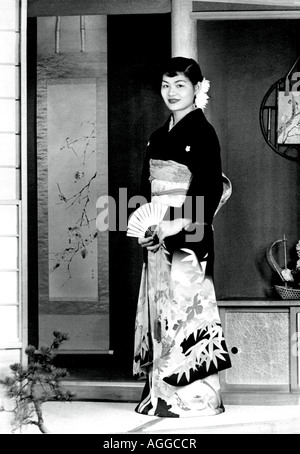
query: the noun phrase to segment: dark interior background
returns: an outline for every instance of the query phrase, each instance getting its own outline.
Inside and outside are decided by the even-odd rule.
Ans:
[[[108,128],[109,152],[108,156],[109,178],[109,194],[119,201],[119,188],[126,188],[128,200],[139,193],[141,171],[147,143],[151,132],[160,126],[168,114],[165,109],[161,100],[157,84],[157,76],[161,64],[170,57],[171,41],[171,23],[169,14],[108,17]],[[126,237],[126,232],[110,232],[110,279],[111,347],[117,356],[129,362],[131,368],[133,349],[134,325],[139,283],[142,265],[142,253],[136,239]]]
[[[206,113],[216,129],[221,144],[223,169],[232,182],[233,188],[233,195],[215,219],[215,247],[216,251],[215,274],[216,293],[219,299],[244,299],[279,298],[272,287],[277,280],[277,275],[267,262],[266,255],[272,243],[281,238],[285,234],[288,240],[288,253],[294,248],[300,234],[300,205],[299,194],[300,172],[299,163],[287,160],[273,151],[265,141],[260,128],[259,116],[262,100],[272,85],[287,74],[299,55],[300,51],[299,20],[243,20],[241,21],[198,21],[198,38],[199,62],[207,79],[211,80],[210,101]],[[283,255],[279,249],[277,259],[283,267]],[[300,71],[299,65],[294,71]]]

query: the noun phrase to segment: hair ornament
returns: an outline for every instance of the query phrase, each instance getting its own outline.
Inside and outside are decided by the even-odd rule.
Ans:
[[[198,92],[195,97],[195,101],[194,103],[197,108],[200,108],[204,110],[207,105],[209,98],[209,97],[207,94],[208,91],[210,87],[210,81],[206,80],[208,79],[203,78],[203,81],[201,82],[201,86]]]

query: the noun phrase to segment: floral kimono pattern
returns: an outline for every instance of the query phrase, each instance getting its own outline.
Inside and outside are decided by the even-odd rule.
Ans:
[[[136,408],[137,412],[154,416],[169,417],[177,417],[219,414],[224,411],[220,391],[218,372],[231,366],[220,320],[212,278],[206,272],[208,257],[200,263],[194,252],[187,247],[176,250],[172,255],[162,246],[156,253],[148,252],[147,263],[143,264],[136,319],[134,364],[133,373],[138,378],[147,378],[140,403]],[[152,160],[150,162],[152,202],[167,204],[171,206],[182,206],[191,176],[189,169],[185,165],[172,161]],[[232,192],[229,180],[225,179],[223,196],[218,209],[223,205]]]

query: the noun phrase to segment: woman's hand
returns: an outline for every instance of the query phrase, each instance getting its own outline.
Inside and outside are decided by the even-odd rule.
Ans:
[[[161,244],[165,238],[171,236],[175,235],[181,231],[188,226],[191,222],[191,220],[182,218],[180,218],[170,221],[161,221],[158,225],[154,233],[156,234],[159,240],[160,245]]]
[[[163,243],[165,238],[171,236],[175,235],[180,232],[184,228],[189,226],[192,220],[181,218],[179,218],[172,221],[162,221],[159,223],[152,236],[138,239],[139,244],[143,247],[146,247],[148,251],[156,252],[160,247]]]
[[[157,240],[157,236],[155,239],[155,235],[154,235],[147,237],[138,239],[138,242],[142,247],[147,248],[148,251],[156,252],[160,246],[159,242]]]
[[[166,237],[175,235],[180,232],[191,224],[191,220],[190,219],[178,218],[179,219],[175,219],[172,221],[161,221],[158,225],[154,233],[157,235],[160,244],[162,244],[164,240]]]

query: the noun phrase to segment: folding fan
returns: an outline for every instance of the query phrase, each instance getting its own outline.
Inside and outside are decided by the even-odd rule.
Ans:
[[[133,212],[128,221],[127,236],[136,237],[136,238],[143,237],[152,236],[155,229],[157,225],[163,218],[169,206],[163,204],[157,203],[146,203]]]

